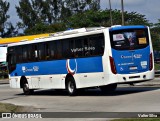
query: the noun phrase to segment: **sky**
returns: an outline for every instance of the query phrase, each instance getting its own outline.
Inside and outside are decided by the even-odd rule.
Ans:
[[[160,0],[123,0],[124,4],[124,10],[130,12],[134,12],[132,11],[139,13],[143,15],[146,15],[147,20],[149,20],[149,22],[156,23],[158,22],[158,19],[160,19]],[[18,5],[19,0],[7,0],[5,1],[10,2],[10,8],[8,14],[10,15],[10,19],[9,21],[13,23],[15,25],[19,20],[19,19],[16,12],[15,5]],[[112,9],[117,9],[121,10],[121,0],[111,0],[111,5]],[[100,0],[101,2],[101,9],[103,9],[103,10],[107,8],[109,9],[109,0]]]
[[[148,18],[146,19],[153,23],[157,23],[158,21],[159,18],[160,20],[160,0],[123,0],[124,6],[124,11],[133,12],[133,11],[139,13],[143,15],[147,15],[144,17]],[[111,8],[113,9],[117,9],[121,10],[121,0],[111,0]],[[106,7],[109,8],[109,0],[101,0],[101,7],[102,9],[106,9]]]

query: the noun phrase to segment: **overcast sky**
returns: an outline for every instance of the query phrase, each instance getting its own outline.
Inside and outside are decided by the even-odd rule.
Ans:
[[[160,0],[123,0],[124,2],[124,10],[130,12],[134,11],[135,12],[145,15],[146,15],[146,17],[149,21],[154,23],[158,22],[158,19],[160,19]],[[20,0],[6,0],[10,2],[10,9],[8,13],[10,16],[10,20],[8,21],[11,21],[15,26],[15,23],[19,21],[19,19],[16,13],[15,5],[18,5],[18,1]],[[111,3],[112,9],[119,9],[120,11],[121,7],[121,0],[111,0]],[[101,2],[101,9],[105,9],[108,8],[109,10],[109,0],[100,0]]]

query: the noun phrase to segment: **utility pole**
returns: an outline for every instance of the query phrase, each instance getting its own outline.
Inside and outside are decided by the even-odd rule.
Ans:
[[[121,4],[122,14],[122,25],[124,25],[124,7],[123,0],[121,0]]]
[[[113,24],[112,15],[111,2],[110,0],[109,0],[110,12],[110,17],[111,27]]]

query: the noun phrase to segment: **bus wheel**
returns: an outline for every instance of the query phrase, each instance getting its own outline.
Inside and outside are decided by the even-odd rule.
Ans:
[[[29,95],[33,94],[34,90],[29,89],[29,87],[28,83],[25,82],[23,85],[23,91],[25,95]]]
[[[112,93],[116,90],[117,86],[117,84],[108,84],[110,85],[102,86],[100,88],[103,93]]]
[[[73,77],[69,77],[67,80],[66,87],[67,91],[70,96],[75,96],[77,92],[75,81]]]

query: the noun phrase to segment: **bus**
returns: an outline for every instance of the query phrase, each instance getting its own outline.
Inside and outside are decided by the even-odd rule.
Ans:
[[[58,32],[53,34],[49,37],[35,40],[9,44],[7,52],[7,58],[9,71],[10,87],[15,88],[22,88],[25,95],[32,94],[34,90],[41,89],[66,89],[70,96],[76,95],[78,90],[86,88],[98,87],[104,92],[112,92],[117,89],[117,84],[131,84],[151,80],[154,78],[153,50],[151,40],[150,32],[149,27],[141,25],[131,26],[122,26],[118,26],[107,27],[103,27],[83,28]]]

